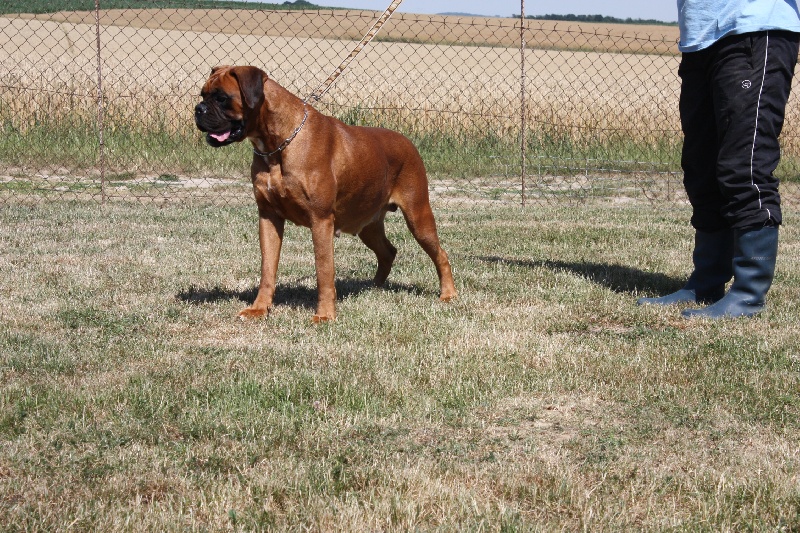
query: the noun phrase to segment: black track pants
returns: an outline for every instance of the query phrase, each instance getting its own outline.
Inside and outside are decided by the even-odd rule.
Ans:
[[[684,138],[682,161],[685,188],[693,208],[692,225],[697,230],[711,232],[726,228],[745,229],[763,227],[766,223],[780,224],[782,220],[778,188],[779,180],[772,175],[781,157],[778,138],[782,128],[795,65],[797,61],[799,34],[779,31],[767,31],[725,37],[707,49],[683,54],[679,71],[681,79],[680,114]]]

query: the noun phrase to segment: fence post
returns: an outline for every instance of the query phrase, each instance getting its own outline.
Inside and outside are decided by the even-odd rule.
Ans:
[[[96,37],[97,59],[97,78],[98,128],[99,152],[100,175],[101,187],[101,199],[103,205],[106,201],[105,164],[104,135],[104,109],[102,79],[101,43],[100,34],[100,0],[95,0]]]
[[[521,179],[521,200],[523,209],[526,204],[526,191],[525,187],[526,167],[526,94],[525,86],[526,84],[525,53],[526,46],[525,41],[525,1],[521,0],[520,29],[520,63],[521,67],[520,74],[520,128],[521,126],[520,135]]]

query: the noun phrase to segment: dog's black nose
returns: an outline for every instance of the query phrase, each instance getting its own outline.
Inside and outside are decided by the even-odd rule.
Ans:
[[[203,102],[200,102],[195,108],[195,117],[198,118],[207,113],[208,109],[207,105]]]

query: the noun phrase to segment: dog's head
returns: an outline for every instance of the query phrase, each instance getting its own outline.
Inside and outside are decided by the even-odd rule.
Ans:
[[[195,121],[199,130],[206,133],[207,142],[215,148],[243,140],[247,137],[249,122],[254,121],[264,100],[263,87],[268,75],[258,68],[250,66],[233,67],[229,66],[221,66],[213,69],[201,92],[202,102],[195,107]]]

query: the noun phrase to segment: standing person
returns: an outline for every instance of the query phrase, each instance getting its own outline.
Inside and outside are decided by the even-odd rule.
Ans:
[[[764,308],[766,294],[773,280],[778,244],[778,229],[782,222],[778,179],[773,175],[780,158],[779,138],[798,54],[800,16],[796,0],[677,0],[679,16],[681,61],[678,73],[681,79],[680,115],[684,139],[682,162],[685,189],[692,207],[691,223],[695,230],[694,269],[684,287],[677,292],[658,298],[642,298],[637,303],[665,305],[687,302],[712,305],[699,309],[688,309],[682,313],[684,317],[718,318],[755,315]],[[733,282],[726,295],[724,286],[732,277]]]

